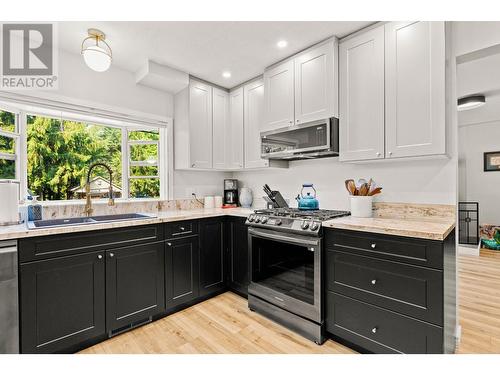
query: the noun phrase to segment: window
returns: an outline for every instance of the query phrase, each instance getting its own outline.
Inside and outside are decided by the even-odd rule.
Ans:
[[[85,197],[85,185],[89,165],[98,162],[104,162],[113,170],[113,180],[109,181],[109,173],[103,168],[95,168],[91,177],[91,193],[94,198],[108,198],[109,183],[112,183],[116,199],[122,197],[122,176],[121,129],[98,125],[39,116],[33,116],[27,115],[27,175],[28,189],[41,200],[58,200],[81,199]]]
[[[19,180],[19,144],[20,138],[18,122],[19,115],[17,113],[0,109],[0,179],[8,179]]]
[[[140,118],[133,115],[117,113],[87,107],[67,105],[59,102],[44,101],[42,105],[28,98],[23,98],[19,103],[14,104],[0,102],[0,179],[10,179],[19,181],[21,187],[20,198],[24,200],[27,194],[38,195],[40,200],[49,201],[81,199],[85,198],[85,187],[89,166],[99,162],[108,165],[114,173],[110,182],[108,170],[101,167],[93,168],[90,180],[92,199],[108,199],[109,187],[112,183],[114,198],[167,198],[167,167],[166,158],[167,128],[168,120]]]
[[[129,196],[136,198],[154,198],[160,196],[160,190],[159,141],[160,137],[158,129],[154,130],[131,130],[127,131],[127,135],[128,153],[129,157],[128,162],[129,167],[128,176]]]

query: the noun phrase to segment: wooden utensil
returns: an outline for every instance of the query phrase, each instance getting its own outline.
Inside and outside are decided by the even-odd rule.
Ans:
[[[381,193],[382,189],[381,187],[378,187],[374,189],[368,193],[368,196],[373,196],[377,194]]]
[[[368,185],[367,183],[363,183],[360,188],[359,191],[359,195],[362,196],[367,196],[369,191]]]
[[[349,179],[345,181],[346,188],[350,194],[351,195],[357,195],[357,189],[354,181],[355,180]]]

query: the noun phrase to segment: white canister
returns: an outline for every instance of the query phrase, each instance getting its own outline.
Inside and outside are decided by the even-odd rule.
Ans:
[[[204,208],[214,208],[214,200],[215,200],[213,196],[208,196],[204,198]]]
[[[222,196],[215,196],[214,199],[214,206],[217,208],[221,208],[223,203],[223,201]]]
[[[368,218],[372,217],[372,212],[373,196],[350,196],[351,216],[355,217],[364,218]]]
[[[240,189],[239,200],[241,207],[246,208],[250,208],[252,205],[253,201],[253,197],[251,189],[246,187],[244,187]]]
[[[15,181],[9,180],[0,180],[0,223],[5,225],[17,223],[19,220],[19,183]]]

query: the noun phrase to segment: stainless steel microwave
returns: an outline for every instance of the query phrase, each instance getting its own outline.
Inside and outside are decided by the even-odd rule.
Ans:
[[[261,133],[261,157],[267,159],[298,160],[338,156],[339,150],[339,122],[337,118],[332,117],[327,119],[287,127]]]

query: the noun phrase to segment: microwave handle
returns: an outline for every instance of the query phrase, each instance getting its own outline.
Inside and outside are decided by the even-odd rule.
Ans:
[[[319,246],[319,240],[300,239],[289,236],[265,232],[265,233],[261,232],[257,229],[249,228],[248,233],[253,236],[265,239],[270,239],[292,243],[300,245],[313,246]]]

